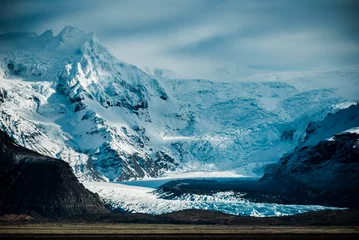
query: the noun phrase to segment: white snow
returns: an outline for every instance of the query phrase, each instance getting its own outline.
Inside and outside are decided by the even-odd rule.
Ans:
[[[359,127],[356,127],[349,129],[343,132],[350,133],[355,133],[359,135]]]

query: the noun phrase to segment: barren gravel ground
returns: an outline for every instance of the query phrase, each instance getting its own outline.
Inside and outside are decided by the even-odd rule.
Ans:
[[[185,239],[289,239],[359,239],[359,226],[334,227],[328,226],[239,226],[217,225],[186,225],[164,224],[105,224],[84,224],[78,223],[74,224],[60,223],[44,223],[42,224],[26,224],[4,225],[0,225],[0,238],[5,239],[9,238],[14,239],[35,238],[50,239],[54,238],[59,239],[109,239]]]

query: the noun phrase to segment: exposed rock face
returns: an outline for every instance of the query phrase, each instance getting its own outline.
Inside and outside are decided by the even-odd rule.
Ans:
[[[0,131],[0,214],[13,213],[20,214],[26,214],[34,216],[53,217],[66,217],[83,214],[98,213],[107,213],[109,212],[102,204],[98,196],[87,190],[77,179],[68,163],[60,160],[47,157],[19,146],[12,141],[7,135]]]
[[[329,205],[345,207],[358,207],[359,201],[359,140],[359,135],[355,133],[344,133],[335,135],[332,139],[325,141],[320,141],[317,145],[309,147],[307,146],[299,147],[293,151],[290,155],[283,157],[278,163],[268,166],[266,173],[260,182],[266,185],[271,185],[276,186],[278,193],[293,198],[302,203]]]
[[[6,89],[0,88],[0,103],[3,102],[4,102],[7,97],[7,92],[4,90]]]

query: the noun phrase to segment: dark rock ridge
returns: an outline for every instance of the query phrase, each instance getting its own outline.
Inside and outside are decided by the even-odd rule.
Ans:
[[[0,87],[0,103],[5,101],[6,97],[7,99],[7,94],[6,90]]]
[[[98,196],[85,188],[77,179],[68,163],[60,160],[47,157],[22,147],[14,143],[11,138],[4,133],[0,131],[0,214],[12,213],[19,214],[27,214],[33,216],[38,216],[54,218],[68,217],[81,214],[86,214],[107,213],[109,212],[103,205]]]
[[[359,135],[355,133],[343,133],[336,135],[330,140],[320,142],[316,145],[311,147],[305,146],[295,149],[293,153],[282,158],[278,163],[268,166],[265,175],[261,178],[259,182],[265,185],[276,186],[278,193],[285,196],[289,196],[299,202],[307,204],[314,204],[329,205],[343,207],[359,207]]]

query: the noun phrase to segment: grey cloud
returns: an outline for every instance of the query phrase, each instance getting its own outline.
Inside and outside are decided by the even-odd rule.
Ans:
[[[232,64],[261,69],[308,70],[336,66],[359,64],[359,2],[354,0],[303,0],[299,1],[289,0],[178,0],[70,0],[58,1],[36,0],[20,0],[16,1],[3,1],[0,16],[0,33],[11,31],[35,31],[39,33],[53,27],[55,33],[60,31],[65,25],[73,25],[87,31],[94,31],[100,40],[119,58],[134,64],[155,66],[169,68],[180,71],[180,66],[192,63],[193,67],[201,68]]]

